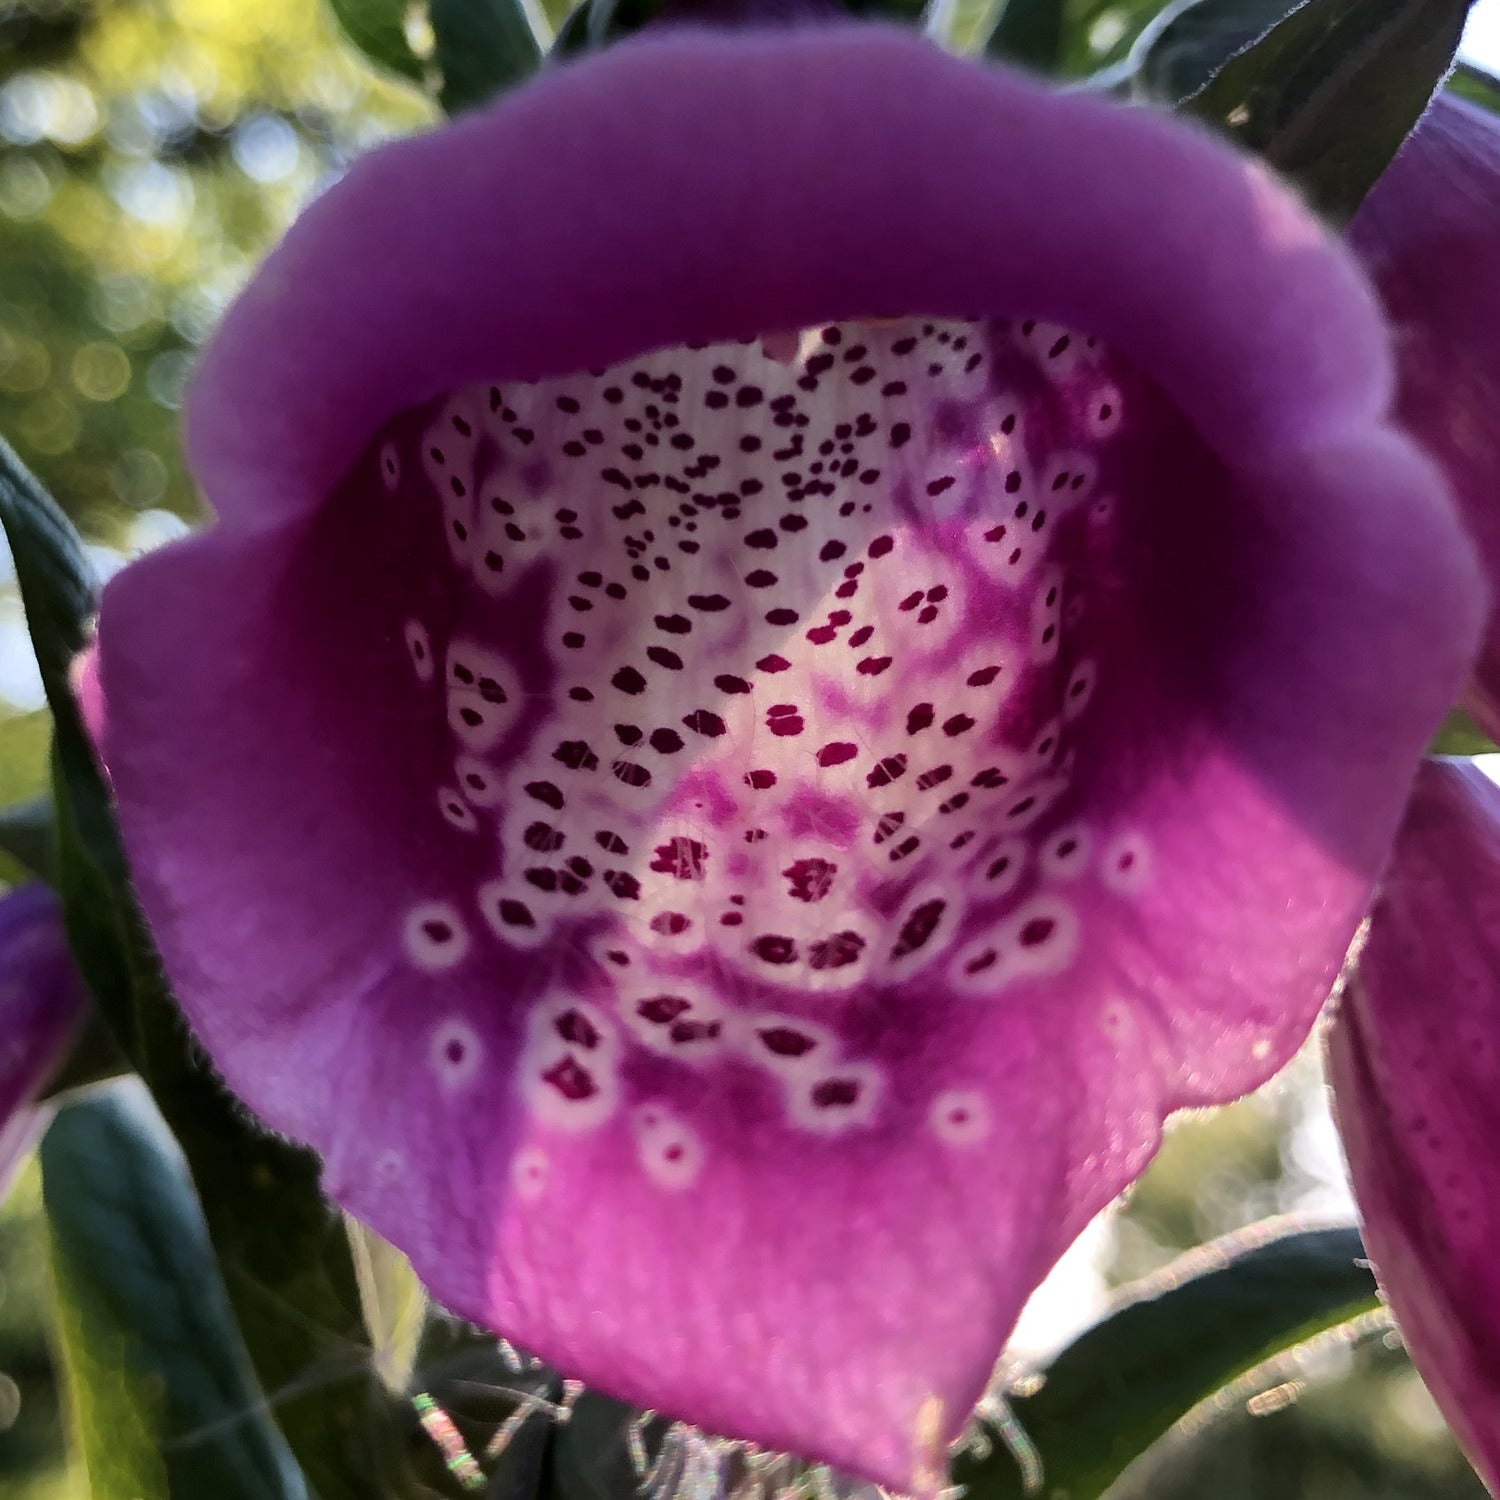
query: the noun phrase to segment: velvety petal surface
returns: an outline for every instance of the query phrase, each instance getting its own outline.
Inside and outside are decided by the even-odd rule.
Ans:
[[[1500,426],[1495,417],[1500,408],[1500,118],[1454,95],[1440,95],[1360,210],[1349,230],[1350,241],[1373,275],[1392,320],[1398,371],[1399,418],[1443,467],[1491,578],[1500,578]],[[1466,706],[1491,739],[1500,738],[1500,623],[1492,614]]]
[[[41,884],[23,886],[0,898],[0,1197],[14,1170],[40,1131],[44,1115],[31,1103],[54,1074],[82,1020],[87,997],[68,950],[60,909],[54,895]]]
[[[1424,766],[1360,959],[1327,1039],[1327,1058],[1339,1125],[1370,1256],[1414,1362],[1491,1491],[1500,1493],[1500,1278],[1494,1258],[1500,1215],[1500,791],[1475,762],[1433,762]],[[1493,775],[1500,757],[1486,757]]]
[[[981,69],[879,28],[760,37],[677,33],[562,70],[481,116],[374,154],[312,208],[227,317],[190,394],[188,446],[219,525],[123,571],[106,590],[101,626],[105,743],[134,874],[174,986],[225,1079],[271,1123],[322,1151],[332,1192],[406,1251],[439,1298],[609,1392],[728,1434],[823,1458],[898,1487],[931,1488],[1027,1294],[1081,1226],[1143,1168],[1171,1108],[1232,1098],[1270,1075],[1306,1036],[1363,913],[1422,745],[1467,671],[1481,594],[1437,475],[1382,419],[1391,375],[1371,297],[1345,257],[1265,174],[1175,123]]]

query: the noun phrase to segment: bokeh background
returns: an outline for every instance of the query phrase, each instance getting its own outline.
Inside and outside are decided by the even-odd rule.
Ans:
[[[343,39],[322,0],[0,0],[0,430],[49,487],[86,537],[100,575],[195,524],[199,508],[176,447],[177,408],[197,348],[280,229],[354,157],[383,138],[420,128],[438,114],[419,86],[377,74]],[[1312,1347],[1252,1390],[1228,1393],[1148,1454],[1119,1487],[1124,1500],[1482,1500],[1483,1494],[1391,1331]],[[1160,1268],[1182,1250],[1275,1213],[1353,1216],[1313,1050],[1286,1076],[1234,1109],[1178,1121],[1159,1160],[1122,1210],[1090,1228],[1028,1310],[1017,1343],[1037,1354],[1058,1346],[1104,1309],[1111,1288]],[[0,1208],[0,1496],[7,1500],[82,1500],[87,1491],[68,1461],[68,1425],[49,1343],[50,1295],[39,1180],[33,1164]],[[47,725],[9,560],[0,557],[0,805],[44,789]],[[1162,0],[1066,0],[1069,70],[1080,75],[1120,59]],[[1466,54],[1479,65],[1500,66],[1500,0],[1481,0],[1466,39]],[[415,51],[424,47],[424,6],[412,4],[407,27]],[[380,224],[367,229],[378,254]]]

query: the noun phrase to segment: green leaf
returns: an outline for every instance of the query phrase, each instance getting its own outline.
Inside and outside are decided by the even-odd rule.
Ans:
[[[424,78],[427,64],[412,50],[406,31],[405,16],[409,7],[404,0],[329,0],[330,8],[344,33],[373,62],[384,69],[420,84]]]
[[[55,886],[58,879],[58,834],[55,808],[51,796],[42,796],[14,804],[0,811],[0,850],[27,873]]]
[[[41,1160],[62,1346],[92,1500],[212,1496],[219,1500],[305,1500],[306,1487],[264,1404],[235,1327],[181,1152],[135,1083],[96,1091],[59,1112],[42,1143]]]
[[[1124,1304],[1056,1357],[1036,1394],[1012,1398],[1011,1411],[1040,1464],[1041,1482],[1029,1490],[1018,1466],[1002,1444],[983,1458],[960,1457],[954,1465],[953,1480],[966,1486],[971,1500],[1016,1500],[1033,1493],[1070,1500],[1098,1500],[1131,1463],[1194,1407],[1249,1372],[1311,1338],[1376,1310],[1381,1304],[1355,1228],[1286,1231],[1276,1221],[1192,1252],[1141,1287],[1126,1291]]]
[[[1312,204],[1337,223],[1347,222],[1398,149],[1451,68],[1472,0],[1306,0],[1252,45],[1228,59],[1205,86],[1185,101],[1184,109],[1219,128],[1297,183]]]
[[[1449,87],[1458,96],[1493,112],[1500,112],[1500,79],[1491,72],[1461,60],[1451,77]]]
[[[1174,0],[1143,32],[1131,52],[1132,85],[1136,92],[1156,101],[1175,104],[1203,89],[1228,60],[1261,37],[1293,10],[1299,0]]]
[[[29,624],[54,718],[54,787],[59,839],[59,884],[74,954],[121,1049],[145,1079],[188,1160],[226,1288],[257,1374],[312,1491],[322,1500],[366,1500],[398,1492],[405,1478],[399,1424],[377,1377],[362,1321],[357,1284],[341,1217],[320,1194],[316,1157],[259,1129],[203,1064],[174,1004],[128,881],[110,800],[67,685],[67,665],[86,640],[95,606],[82,546],[64,515],[7,448],[0,444],[0,519],[11,546]]]
[[[430,0],[429,17],[435,39],[435,60],[441,80],[439,96],[443,108],[450,114],[482,104],[534,73],[540,63],[549,28],[532,0]]]
[[[1012,62],[1049,74],[1055,71],[1060,59],[1064,35],[1064,0],[1002,0],[1002,8],[983,50],[987,56]]]
[[[1467,757],[1493,753],[1499,749],[1462,708],[1454,708],[1444,721],[1428,750],[1430,755]]]

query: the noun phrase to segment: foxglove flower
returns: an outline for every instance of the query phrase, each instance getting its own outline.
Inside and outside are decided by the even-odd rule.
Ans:
[[[70,957],[57,900],[46,887],[36,884],[19,888],[0,899],[0,1198],[17,1165],[38,1135],[46,1113],[33,1102],[51,1080],[80,1026],[85,1006],[85,990]]]
[[[1375,278],[1393,325],[1399,380],[1397,412],[1401,421],[1443,466],[1491,577],[1500,575],[1500,422],[1500,273],[1500,122],[1494,114],[1454,96],[1441,94],[1368,198],[1350,228],[1350,241]],[[1493,615],[1465,706],[1492,740],[1500,737],[1500,624]]]
[[[1500,1173],[1495,1165],[1500,1079],[1500,791],[1475,763],[1433,761],[1424,766],[1389,876],[1373,914],[1366,945],[1328,1038],[1328,1063],[1340,1129],[1361,1215],[1364,1240],[1412,1358],[1490,1490],[1500,1493],[1500,1302],[1493,1249],[1500,1226]]]
[[[1264,171],[1171,120],[986,70],[885,29],[843,26],[728,38],[686,29],[559,70],[483,114],[372,154],[307,212],[224,321],[190,392],[186,445],[218,524],[123,571],[106,589],[101,624],[106,753],[139,894],[184,1009],[229,1084],[271,1124],[320,1150],[332,1194],[405,1250],[438,1299],[620,1398],[903,1487],[932,1488],[1025,1297],[1070,1240],[1150,1159],[1169,1110],[1232,1099],[1275,1072],[1306,1036],[1366,907],[1423,744],[1468,669],[1482,593],[1436,472],[1384,420],[1392,376],[1374,300],[1347,258]]]

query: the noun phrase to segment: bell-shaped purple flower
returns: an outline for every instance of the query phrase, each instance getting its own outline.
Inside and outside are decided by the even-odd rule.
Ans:
[[[1483,592],[1436,473],[1385,420],[1392,375],[1374,299],[1346,256],[1263,170],[1171,120],[989,71],[878,27],[725,36],[683,29],[557,71],[485,113],[373,154],[311,208],[228,315],[189,394],[187,448],[218,525],[123,571],[105,591],[101,631],[107,753],[138,890],[183,1007],[229,1084],[272,1125],[318,1147],[332,1194],[405,1250],[439,1299],[610,1392],[728,1434],[822,1458],[899,1487],[932,1487],[1025,1297],[1077,1231],[1144,1167],[1169,1110],[1233,1098],[1275,1072],[1306,1036],[1362,917],[1423,744],[1467,673]]]
[[[1500,118],[1451,94],[1440,95],[1362,207],[1349,229],[1350,241],[1376,281],[1392,323],[1398,364],[1398,418],[1443,466],[1491,577],[1500,577],[1500,345]],[[1500,616],[1492,616],[1466,705],[1491,739],[1500,738]]]
[[[70,956],[57,899],[45,886],[34,884],[19,888],[0,898],[0,1198],[14,1170],[40,1130],[46,1115],[33,1102],[54,1076],[82,1022],[87,996]]]
[[[1339,1125],[1363,1224],[1363,1238],[1414,1361],[1490,1490],[1500,1493],[1500,1281],[1493,1253],[1500,1224],[1500,791],[1474,763],[1433,761],[1425,765],[1359,961],[1328,1037],[1327,1056]]]

